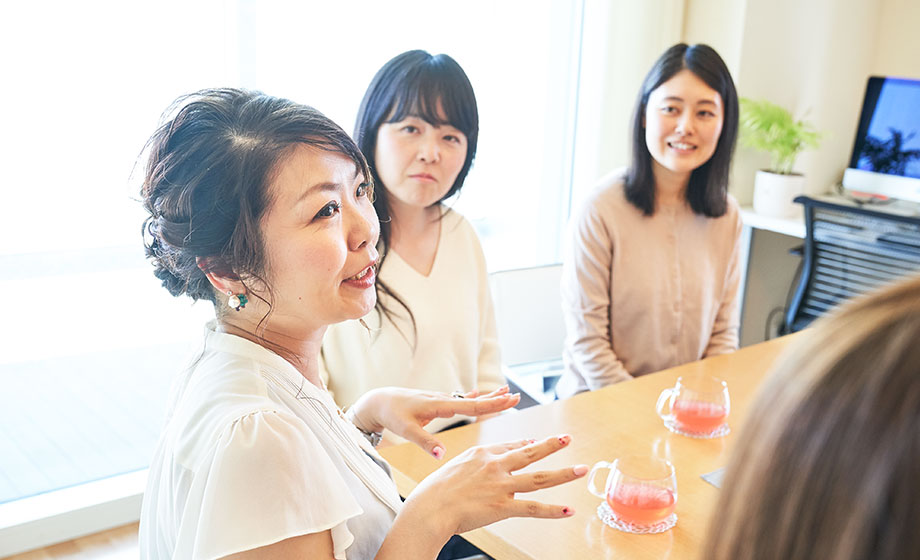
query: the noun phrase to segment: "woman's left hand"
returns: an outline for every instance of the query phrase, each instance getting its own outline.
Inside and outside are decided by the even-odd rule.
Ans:
[[[477,417],[500,412],[520,403],[520,394],[509,394],[509,387],[505,385],[487,394],[479,395],[477,391],[461,394],[449,394],[392,387],[380,388],[368,392],[351,407],[352,419],[357,426],[369,432],[378,432],[386,428],[395,434],[415,443],[439,460],[444,456],[445,448],[433,435],[422,428],[435,418],[448,418],[458,415]]]

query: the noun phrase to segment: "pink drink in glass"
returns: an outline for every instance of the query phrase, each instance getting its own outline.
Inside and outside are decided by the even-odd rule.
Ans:
[[[677,498],[677,484],[673,466],[669,461],[653,456],[633,455],[616,459],[613,463],[598,461],[588,474],[587,486],[590,493],[605,500],[597,508],[598,517],[606,524],[618,530],[635,534],[652,534],[664,532],[673,527],[677,521],[675,510]],[[597,488],[596,477],[605,470],[610,470],[604,490]]]
[[[704,375],[695,375],[685,378],[679,377],[674,387],[664,389],[659,396],[656,406],[656,411],[663,420],[666,427],[673,432],[691,437],[702,438],[722,437],[730,431],[727,421],[730,411],[730,399],[726,383],[721,379]]]
[[[682,430],[695,433],[711,433],[726,422],[728,412],[727,407],[722,404],[704,401],[679,399],[672,405],[672,412],[676,425]]]
[[[607,503],[618,518],[626,523],[642,526],[652,525],[669,517],[675,511],[676,499],[674,492],[670,489],[654,485],[639,483],[621,483],[610,489],[607,499]]]

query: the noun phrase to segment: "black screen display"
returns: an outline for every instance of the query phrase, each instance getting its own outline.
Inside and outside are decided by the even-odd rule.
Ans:
[[[870,77],[868,84],[854,146],[849,166],[852,168],[906,177],[920,178],[920,81],[897,78]]]

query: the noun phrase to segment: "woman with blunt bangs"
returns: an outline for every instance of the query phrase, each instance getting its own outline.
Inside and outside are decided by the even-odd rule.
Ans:
[[[736,441],[710,527],[703,558],[714,560],[765,560],[795,558],[832,558],[836,560],[890,560],[920,557],[920,384],[920,278],[915,277],[853,302],[818,322],[779,360],[759,392]]]
[[[574,514],[570,508],[516,499],[514,495],[583,477],[586,465],[512,475],[516,471],[568,445],[568,436],[475,447],[451,460],[426,479],[402,502],[384,460],[374,451],[384,427],[413,442],[439,460],[447,453],[442,443],[422,428],[437,417],[497,413],[520,402],[506,387],[490,395],[460,399],[444,393],[393,388],[371,390],[343,413],[323,386],[318,367],[322,337],[329,324],[364,316],[376,305],[375,278],[379,224],[371,200],[373,194],[370,173],[358,147],[338,126],[314,109],[260,93],[218,88],[179,98],[174,114],[152,135],[143,188],[145,246],[156,275],[171,294],[212,301],[216,318],[204,327],[202,351],[175,383],[166,422],[150,466],[140,520],[139,553],[142,559],[288,558],[347,559],[435,558],[451,536],[512,516],[563,518]]]
[[[709,46],[678,44],[668,49],[653,66],[642,84],[634,111],[630,168],[615,171],[603,178],[572,220],[571,240],[565,256],[561,291],[567,333],[563,355],[565,368],[556,390],[562,398],[698,359],[735,350],[738,345],[741,219],[738,204],[728,193],[729,168],[738,130],[738,98],[730,73],[719,55]]]
[[[329,329],[323,343],[321,368],[327,372],[329,388],[340,406],[350,406],[366,391],[385,385],[474,395],[500,391],[505,382],[501,370],[497,333],[484,255],[477,235],[467,219],[442,203],[461,189],[475,157],[479,133],[478,108],[472,86],[462,68],[448,55],[415,50],[396,55],[377,72],[364,96],[357,116],[355,139],[367,159],[376,189],[374,204],[381,221],[376,309],[360,321],[341,323]],[[457,421],[444,419],[431,422],[427,429],[438,431]],[[388,433],[383,434],[386,440],[399,440]]]

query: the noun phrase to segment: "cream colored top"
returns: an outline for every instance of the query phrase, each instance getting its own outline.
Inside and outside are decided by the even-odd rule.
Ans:
[[[621,170],[604,177],[573,220],[569,247],[564,260],[561,291],[567,333],[563,353],[565,369],[556,391],[561,398],[706,357],[733,351],[738,347],[741,218],[737,202],[729,195],[727,212],[717,219],[695,214],[686,202],[660,206],[652,216],[647,216],[625,199]]]
[[[207,330],[205,347],[201,355],[179,381],[173,395],[167,423],[152,459],[140,518],[139,549],[140,559],[211,559],[267,545],[295,536],[331,530],[335,560],[373,559],[402,504],[385,463],[352,424],[341,415],[328,393],[307,382],[291,364],[273,352],[241,337],[215,332],[212,323]]]
[[[350,406],[370,389],[393,386],[445,392],[479,389],[486,393],[505,383],[502,373],[496,325],[485,260],[477,235],[469,222],[456,211],[445,210],[436,255],[430,274],[424,277],[393,251],[389,252],[378,275],[412,310],[416,324],[416,340],[408,315],[402,307],[389,297],[384,301],[396,315],[396,324],[372,310],[364,319],[369,330],[356,321],[349,321],[330,326],[324,336],[320,369],[337,403],[344,408]],[[425,428],[435,432],[464,418],[455,417],[448,419],[435,419]],[[389,440],[395,440],[391,434],[385,433]]]

